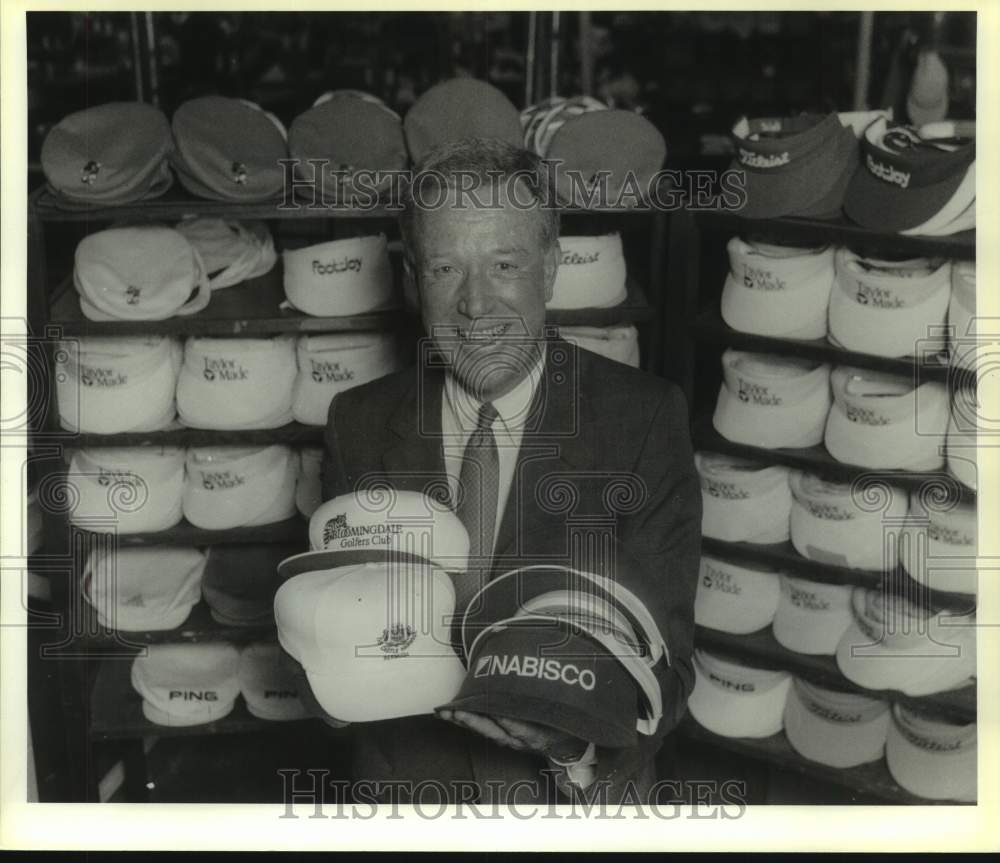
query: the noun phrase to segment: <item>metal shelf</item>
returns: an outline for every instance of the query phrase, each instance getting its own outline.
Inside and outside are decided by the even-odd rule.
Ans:
[[[268,524],[220,530],[207,530],[198,528],[183,520],[178,525],[162,531],[117,535],[118,547],[141,547],[161,545],[202,547],[216,545],[239,544],[300,543],[305,551],[308,541],[308,521],[298,515],[282,521]],[[89,533],[85,529],[77,527],[80,532]]]
[[[134,432],[124,432],[108,434],[64,432],[46,435],[46,442],[60,443],[69,447],[170,446],[190,447],[228,445],[252,446],[277,444],[294,445],[318,445],[322,443],[324,429],[320,426],[309,426],[294,422],[275,429],[235,430],[209,430],[184,427],[160,431]]]

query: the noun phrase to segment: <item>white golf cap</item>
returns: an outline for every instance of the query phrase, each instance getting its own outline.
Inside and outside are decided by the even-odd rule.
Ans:
[[[181,356],[180,343],[165,336],[107,338],[87,337],[60,342],[56,354],[56,388],[60,423],[64,429],[88,433],[110,434],[119,432],[160,430],[170,425],[175,419],[174,396]]]
[[[640,362],[638,331],[633,325],[626,326],[600,327],[589,327],[585,326],[573,327],[562,326],[558,329],[562,338],[578,347],[638,369]]]
[[[208,723],[225,717],[233,708],[239,692],[239,651],[234,645],[223,643],[150,644],[133,662],[131,670],[131,685],[143,698],[143,714],[150,722],[171,727],[182,727]]]
[[[952,364],[964,368],[972,369],[976,367],[977,354],[976,333],[976,262],[964,261],[957,261],[952,264],[951,281],[951,294],[948,308],[949,356]]]
[[[288,721],[307,718],[308,713],[300,698],[295,677],[286,663],[279,644],[273,643],[256,643],[247,645],[241,650],[238,673],[240,690],[250,713],[258,718],[271,721]]]
[[[837,663],[842,673],[854,683],[872,690],[896,689],[912,696],[921,696],[965,686],[976,671],[975,624],[973,617],[938,614],[902,596],[856,587],[852,599],[853,622],[841,639],[836,652]]]
[[[732,542],[779,543],[789,540],[789,519],[792,497],[788,482],[789,469],[782,466],[765,466],[754,462],[714,453],[698,452],[695,456],[695,464],[699,474],[702,494],[702,534],[706,536]]]
[[[75,451],[71,457],[67,480],[69,487],[75,491],[76,505],[69,515],[72,523],[87,530],[125,534],[152,532],[169,529],[182,519],[181,501],[184,481],[184,450],[174,447],[102,448]]]
[[[976,389],[969,387],[959,387],[954,389],[945,445],[945,455],[948,471],[967,487],[975,491],[978,484],[978,451],[977,418],[982,415]]]
[[[348,722],[364,722],[431,713],[436,706],[447,703],[457,694],[465,677],[465,669],[449,643],[449,621],[454,611],[454,591],[450,575],[426,562],[366,562],[296,574],[280,587],[275,598],[275,615],[281,646],[302,665],[315,700],[331,717]]]
[[[914,389],[911,381],[903,376],[839,366],[830,374],[834,400],[826,426],[825,444],[831,455],[839,461],[870,468],[933,471],[945,465],[941,450],[945,438],[949,414],[947,389],[943,383],[927,382]]]
[[[185,518],[192,524],[201,528],[215,530],[272,523],[290,518],[295,512],[295,488],[298,471],[298,456],[287,446],[274,445],[265,447],[211,447],[189,448],[186,458],[186,477],[183,494],[183,510]]]
[[[843,634],[852,624],[851,602],[852,586],[830,584],[795,578],[782,574],[780,578],[780,597],[772,625],[774,637],[781,645],[794,652],[813,655],[833,655]]]
[[[290,303],[302,313],[317,316],[341,316],[361,314],[388,304],[393,295],[393,277],[385,235],[380,235],[333,240],[299,249],[283,251],[285,293]]]
[[[901,787],[920,797],[937,800],[975,801],[977,797],[977,727],[976,723],[958,724],[922,715],[911,708],[897,703],[892,707],[892,720],[887,731],[886,760],[891,775]]]
[[[288,336],[257,339],[189,338],[185,344],[184,359],[177,385],[177,408],[183,423],[191,427],[222,430],[276,428],[292,421],[291,405],[293,388],[297,370],[294,339]]]
[[[759,354],[727,349],[722,356],[723,380],[713,418],[713,425],[718,432],[731,441],[766,448],[799,448],[817,445],[823,440],[823,431],[831,401],[829,384],[830,366],[794,358]]]
[[[892,570],[896,567],[898,524],[907,511],[907,496],[905,491],[880,483],[876,486],[854,490],[851,484],[831,483],[811,474],[793,470],[790,479],[793,501],[791,507],[791,540],[797,551],[806,558],[838,566],[871,570]]]
[[[975,595],[977,591],[977,568],[976,561],[978,550],[977,511],[975,505],[954,501],[951,507],[928,507],[919,492],[913,492],[900,549],[900,562],[914,580],[934,590]]]
[[[300,337],[297,344],[298,373],[295,381],[292,408],[294,418],[299,422],[311,425],[326,425],[330,401],[338,393],[381,377],[399,368],[399,353],[394,335],[390,333],[339,333],[326,335]]]
[[[206,558],[198,549],[160,546],[147,548],[124,548],[109,552],[95,551],[90,554],[83,575],[83,593],[103,626],[120,631],[153,631],[174,629],[183,623],[201,596],[201,584]]]
[[[302,447],[299,452],[300,458],[300,470],[295,495],[296,507],[304,517],[309,519],[322,502],[321,470],[323,451],[321,447]]]
[[[277,255],[271,235],[264,221],[244,222],[216,217],[195,216],[182,220],[174,229],[186,238],[201,257],[212,291],[238,284],[246,280],[260,276],[270,271],[276,262]]]
[[[598,236],[564,236],[559,238],[561,257],[551,299],[546,305],[549,309],[605,308],[619,305],[627,297],[626,280],[626,265],[620,234],[612,233]]]
[[[700,562],[699,578],[694,609],[695,621],[698,625],[733,634],[747,634],[764,628],[772,622],[779,602],[779,587],[778,576],[775,572],[749,568],[703,555]]]
[[[792,747],[804,757],[831,767],[842,769],[880,760],[883,756],[890,719],[890,707],[889,702],[855,693],[832,690],[795,678],[786,702],[784,720],[785,733]]]
[[[745,242],[737,236],[728,241],[729,270],[724,284],[721,301],[721,314],[726,323],[739,331],[768,336],[804,339],[822,339],[827,334],[827,309],[834,277],[834,251],[832,247],[813,249],[795,248]]]
[[[695,685],[687,703],[692,717],[709,731],[722,736],[759,738],[772,736],[782,731],[784,707],[792,676],[784,671],[755,668],[743,664],[721,659],[697,648],[694,652]]]
[[[85,237],[76,247],[73,278],[84,316],[94,321],[153,321],[196,312],[206,308],[210,298],[209,281],[200,255],[185,237],[174,229],[157,225],[140,225],[99,231]]]
[[[881,261],[864,259],[844,247],[836,252],[836,278],[830,298],[829,315],[830,332],[833,340],[849,350],[889,357],[919,356],[933,345],[937,346],[945,323],[951,290],[951,263],[921,259],[903,261]]]

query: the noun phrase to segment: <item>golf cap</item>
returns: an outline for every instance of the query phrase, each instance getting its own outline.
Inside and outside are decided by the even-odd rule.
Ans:
[[[215,217],[196,217],[185,218],[175,226],[175,230],[184,236],[201,257],[211,290],[229,287],[265,274],[272,269],[277,259],[273,240],[265,222],[261,221],[240,222],[235,220]]]
[[[917,356],[927,351],[931,333],[943,331],[950,298],[951,262],[921,259],[902,261],[883,261],[864,259],[843,247],[836,253],[836,276],[829,306],[829,323],[832,340],[849,350],[889,357]]]
[[[112,102],[67,115],[52,128],[42,144],[40,160],[49,187],[61,204],[75,207],[120,205],[161,195],[172,185],[173,179],[167,159],[173,145],[169,123],[161,111],[153,106],[138,102]]]
[[[462,664],[449,643],[449,623],[454,611],[454,591],[449,574],[423,561],[394,560],[339,566],[297,573],[280,586],[274,604],[279,641],[287,653],[301,664],[315,700],[328,715],[345,722],[365,722],[432,713],[435,707],[455,697],[466,674]]]
[[[609,106],[592,97],[582,95],[570,98],[553,96],[527,108],[521,112],[521,123],[524,134],[523,140],[525,149],[533,152],[542,157],[546,156],[549,144],[558,129],[570,118],[587,112],[608,110]]]
[[[854,620],[842,637],[836,651],[837,664],[844,675],[859,686],[875,690],[895,689],[911,696],[928,695],[966,685],[976,671],[975,619],[967,616],[947,616],[917,604],[903,596],[855,587],[851,603]]]
[[[688,708],[693,718],[710,732],[727,737],[763,738],[779,733],[782,729],[784,706],[792,678],[789,672],[756,668],[744,664],[723,659],[697,648],[694,652],[695,686],[688,700]]]
[[[702,554],[694,609],[695,621],[698,625],[733,634],[747,634],[761,630],[772,622],[779,602],[779,586],[777,572],[758,569],[751,569]]]
[[[171,123],[176,146],[171,158],[181,183],[190,193],[198,197],[222,201],[259,202],[279,198],[284,188],[284,171],[280,160],[288,158],[285,129],[275,116],[264,111],[252,101],[217,96],[204,96],[184,102],[174,113]]]
[[[300,460],[300,469],[295,498],[297,509],[305,518],[309,519],[322,502],[321,471],[323,452],[322,447],[303,447],[299,450]]]
[[[218,530],[272,523],[290,518],[295,512],[294,496],[298,470],[298,457],[289,447],[281,445],[262,447],[191,447],[186,454],[186,478],[183,495],[183,515],[192,524],[203,529]]]
[[[162,546],[146,548],[123,548],[113,551],[96,550],[90,554],[83,575],[83,592],[102,626],[121,631],[150,631],[169,630],[181,626],[200,597],[206,556],[196,549]]]
[[[131,685],[143,698],[143,715],[151,722],[162,726],[180,727],[204,724],[223,718],[231,712],[239,692],[239,651],[234,645],[221,643],[152,644],[145,647],[146,654],[135,657],[131,670]]]
[[[803,339],[822,339],[827,333],[827,308],[834,276],[834,248],[805,249],[750,243],[734,236],[727,244],[730,265],[723,289],[721,303],[721,314],[727,324],[737,330],[761,335]]]
[[[522,137],[519,112],[503,92],[484,81],[471,78],[453,78],[436,84],[422,94],[405,115],[403,123],[407,147],[414,162],[418,167],[430,150],[442,144],[472,138],[495,138],[517,146],[522,144]]]
[[[924,715],[910,707],[897,703],[892,706],[892,720],[887,731],[886,748],[886,762],[891,775],[899,785],[911,793],[927,799],[972,802],[977,799],[977,727],[976,723],[960,724]]]
[[[546,305],[548,309],[606,308],[618,305],[626,299],[626,265],[620,234],[616,232],[604,235],[588,236],[560,237],[561,260],[557,271],[552,297]]]
[[[638,369],[640,362],[638,331],[633,325],[608,327],[559,327],[560,337],[580,348]]]
[[[56,390],[60,421],[63,428],[76,432],[110,434],[121,432],[162,430],[172,424],[176,416],[174,394],[181,362],[181,347],[178,341],[165,336],[139,337],[81,337],[60,342],[56,354]]]
[[[790,477],[790,485],[793,497],[790,520],[791,540],[797,551],[808,559],[837,566],[857,569],[890,571],[896,568],[898,524],[907,513],[907,495],[903,490],[881,483],[871,489],[859,488],[855,494],[851,484],[828,482],[815,475],[793,470]]]
[[[896,232],[919,226],[937,213],[952,197],[975,158],[975,139],[922,139],[915,128],[899,125],[890,125],[885,119],[878,119],[867,128],[861,142],[861,164],[848,186],[844,204],[845,213],[856,223],[880,231]]]
[[[270,721],[291,721],[305,718],[309,715],[299,696],[296,679],[285,664],[280,646],[275,643],[255,643],[245,646],[240,652],[238,675],[240,689],[250,713],[258,718]]]
[[[582,207],[644,205],[652,195],[651,187],[666,158],[667,148],[663,135],[648,119],[633,111],[620,109],[585,111],[569,117],[556,128],[545,148],[545,159],[554,165],[558,197],[563,204]]]
[[[385,235],[378,235],[334,240],[293,250],[286,249],[282,254],[284,269],[284,288],[287,299],[296,309],[308,315],[330,317],[362,314],[385,306],[393,299],[393,277]]]
[[[945,446],[945,457],[949,473],[971,490],[976,491],[978,470],[977,457],[977,417],[981,415],[981,406],[978,401],[977,391],[969,387],[959,387],[954,390]]]
[[[372,190],[383,189],[391,179],[387,172],[402,171],[407,167],[408,157],[401,118],[377,97],[352,90],[336,90],[324,95],[309,109],[295,118],[289,129],[288,143],[290,153],[295,162],[295,177],[312,184],[315,190],[314,201],[319,202],[330,199],[339,203],[349,201],[352,192],[360,188],[367,194]],[[359,171],[372,172],[359,184],[357,176]],[[314,165],[309,160],[320,160],[326,164]],[[377,172],[384,172],[387,176],[379,177]]]
[[[144,533],[170,529],[182,519],[181,501],[184,482],[184,451],[176,447],[147,447],[106,447],[76,450],[71,456],[67,481],[75,491],[76,505],[70,515],[70,522],[87,530],[125,534]]]
[[[966,170],[964,176],[948,201],[933,215],[927,221],[899,233],[910,235],[943,236],[974,228],[976,224],[975,201],[976,169],[974,160]],[[919,133],[922,140],[945,139],[947,144],[961,138],[975,139],[975,121],[946,121],[926,124],[920,127]]]
[[[975,369],[977,360],[976,327],[976,262],[964,261],[956,261],[952,264],[951,277],[951,292],[948,309],[949,355],[951,364],[960,368]]]
[[[695,464],[699,474],[702,493],[702,535],[730,542],[779,543],[789,540],[789,519],[792,497],[788,483],[789,469],[782,466],[766,466],[750,461],[712,453],[698,452],[695,456]]]
[[[277,573],[278,564],[294,550],[286,545],[253,544],[214,545],[207,550],[202,592],[214,620],[222,624],[232,626],[263,626],[273,624],[273,598],[280,583]]]
[[[824,428],[831,401],[829,385],[830,366],[801,359],[726,349],[722,356],[723,378],[713,418],[714,428],[729,440],[758,447],[773,448],[789,447],[798,448],[813,446],[822,442]]]
[[[900,561],[907,572],[916,582],[938,591],[975,595],[977,591],[977,559],[978,548],[977,511],[975,505],[955,500],[949,502],[951,506],[927,506],[925,497],[914,491],[910,497],[910,506],[900,550]]]
[[[588,635],[586,628],[556,617],[527,615],[498,622],[480,635],[469,658],[469,670],[455,698],[436,710],[459,710],[541,724],[602,747],[619,748],[637,745],[638,699],[632,679],[614,656],[606,651],[600,641]]]
[[[182,234],[166,226],[142,225],[98,231],[87,236],[76,246],[73,281],[79,296],[80,308],[86,319],[98,321],[155,321],[202,311],[211,299],[209,281],[200,255]]]
[[[825,445],[832,456],[839,461],[870,468],[933,471],[943,466],[944,460],[940,453],[947,427],[949,412],[947,389],[942,383],[929,382],[914,388],[908,377],[848,367],[837,367],[830,377],[834,400],[825,429]]]
[[[851,600],[852,586],[822,583],[795,578],[782,574],[780,578],[780,596],[772,627],[775,638],[782,646],[797,653],[816,655],[834,655],[842,635],[852,624]]]
[[[785,706],[784,729],[789,742],[798,753],[807,759],[839,769],[854,767],[882,759],[890,718],[889,702],[856,693],[829,689],[794,677]]]
[[[399,368],[399,358],[395,336],[391,333],[338,333],[318,336],[301,336],[297,343],[298,372],[294,386],[292,412],[298,422],[310,425],[326,425],[330,401],[337,394],[353,387],[375,380]]]
[[[277,428],[292,421],[291,402],[297,369],[294,338],[289,335],[269,338],[188,338],[184,348],[184,360],[177,383],[177,408],[182,422],[189,427],[222,430]]]

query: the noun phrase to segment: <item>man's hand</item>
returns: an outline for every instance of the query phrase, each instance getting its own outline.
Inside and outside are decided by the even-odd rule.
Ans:
[[[493,741],[499,745],[521,751],[531,751],[559,761],[571,761],[581,756],[587,748],[587,741],[548,726],[500,717],[493,717],[465,711],[442,710],[439,714],[442,718],[473,731]]]

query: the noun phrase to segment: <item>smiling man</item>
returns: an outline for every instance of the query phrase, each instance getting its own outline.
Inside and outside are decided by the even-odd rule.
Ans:
[[[353,491],[377,479],[401,489],[432,493],[446,489],[452,506],[470,534],[470,569],[455,585],[457,611],[461,612],[479,587],[519,564],[544,562],[595,568],[593,548],[622,547],[632,562],[619,570],[665,637],[670,659],[655,668],[664,712],[656,733],[627,749],[605,750],[550,726],[458,710],[355,727],[354,768],[356,780],[437,781],[452,789],[476,788],[475,800],[509,802],[511,789],[519,789],[518,799],[544,800],[551,789],[541,772],[552,767],[562,788],[605,781],[620,798],[629,782],[640,792],[652,784],[654,758],[663,738],[680,720],[692,685],[693,608],[700,541],[701,502],[682,395],[672,384],[567,344],[546,327],[545,316],[560,261],[559,218],[548,173],[534,155],[496,139],[471,139],[446,145],[428,154],[413,181],[401,220],[407,278],[417,293],[425,332],[415,367],[342,393],[330,403],[322,481],[324,500]]]

